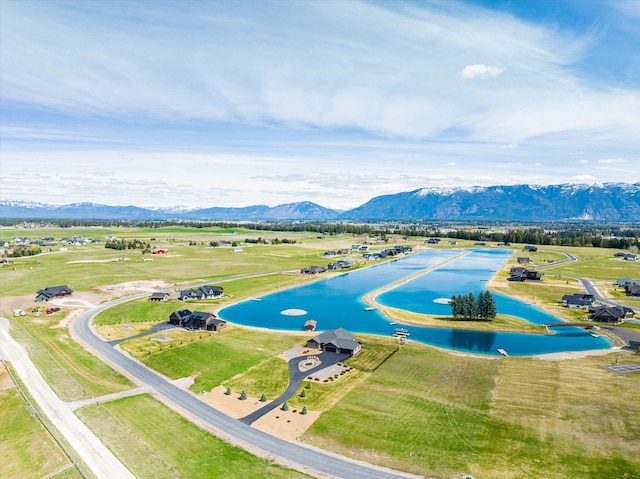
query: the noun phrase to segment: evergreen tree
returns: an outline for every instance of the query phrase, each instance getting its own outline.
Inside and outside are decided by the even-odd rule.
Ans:
[[[485,302],[485,319],[490,320],[495,318],[497,314],[497,310],[496,306],[495,301],[491,293],[487,291],[484,296],[485,296],[484,302]]]
[[[286,411],[290,410],[289,409],[289,407],[286,401],[282,404],[281,410]]]
[[[302,411],[301,409],[301,414],[304,415],[308,414],[307,413],[307,409],[306,406],[303,406]]]
[[[464,318],[467,320],[472,320],[477,319],[478,313],[478,303],[474,295],[470,292],[466,297],[466,300],[464,304]]]
[[[241,400],[245,400],[247,399],[247,395],[244,389],[241,393],[240,397],[238,398]]]
[[[263,393],[260,399],[260,402],[266,402],[267,400],[266,394],[264,393]]]

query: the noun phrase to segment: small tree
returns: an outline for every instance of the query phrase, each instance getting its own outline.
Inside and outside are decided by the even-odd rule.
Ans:
[[[306,389],[310,389],[311,387],[311,383],[309,380],[305,386]]]
[[[266,402],[267,400],[266,394],[264,393],[263,393],[260,399],[260,402]]]
[[[289,407],[286,401],[282,404],[281,410],[286,411],[290,410],[289,409]]]
[[[300,394],[300,397],[303,398],[304,398],[306,397],[306,393],[304,389],[303,388]]]
[[[232,393],[231,389],[230,387],[226,387],[225,395],[231,395]]]
[[[241,394],[239,398],[241,400],[245,400],[247,399],[247,395],[245,391],[246,390],[242,390]]]
[[[301,410],[300,414],[305,415],[307,414],[307,410],[306,406],[303,406],[302,410]]]

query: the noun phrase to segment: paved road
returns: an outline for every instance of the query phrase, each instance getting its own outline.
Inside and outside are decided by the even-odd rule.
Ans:
[[[299,387],[306,378],[316,372],[346,360],[351,356],[351,354],[323,352],[320,357],[322,361],[321,364],[307,371],[302,372],[299,368],[299,364],[304,358],[297,356],[288,361],[290,381],[287,390],[270,403],[244,417],[239,419],[242,422],[249,425],[291,398],[297,391]]]
[[[72,324],[74,335],[85,347],[130,378],[140,386],[146,385],[151,387],[170,404],[185,411],[188,418],[189,413],[197,417],[219,436],[236,446],[275,460],[280,463],[318,477],[336,477],[348,479],[358,478],[377,479],[406,478],[417,478],[417,476],[371,465],[298,443],[291,443],[264,433],[226,415],[199,400],[195,395],[172,384],[169,380],[115,349],[109,344],[103,341],[93,333],[91,323],[94,316],[105,309],[127,301],[147,296],[146,293],[112,301],[79,315]],[[116,477],[112,475],[103,477]]]
[[[99,478],[110,478],[135,479],[135,477],[73,412],[65,403],[61,401],[44,379],[31,360],[24,347],[15,341],[9,334],[9,321],[5,318],[0,318],[0,354],[2,358],[11,362],[12,366],[42,412],[62,435],[90,470]]]

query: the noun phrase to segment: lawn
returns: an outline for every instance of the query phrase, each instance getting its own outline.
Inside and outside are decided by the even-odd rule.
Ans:
[[[323,411],[328,410],[340,400],[346,393],[354,388],[393,355],[398,349],[398,343],[396,339],[366,335],[356,335],[357,339],[361,342],[362,350],[359,355],[346,361],[345,363],[353,369],[336,380],[328,382],[306,381],[301,385],[297,393],[288,403],[293,407],[301,408],[305,406],[310,410]],[[231,388],[233,392],[238,393],[243,390],[250,396],[259,398],[264,393],[268,399],[273,399],[283,393],[289,382],[288,363],[281,358],[271,357],[225,381],[223,385]],[[299,396],[304,388],[306,397]]]
[[[637,392],[640,387],[640,375],[616,376],[600,367],[612,362],[614,355],[569,361],[547,362],[524,358],[480,358],[452,355],[409,342],[355,389],[351,391],[332,409],[324,413],[302,438],[312,444],[360,459],[415,473],[440,477],[459,477],[466,473],[478,478],[527,478],[531,477],[576,478],[636,477],[640,466],[640,408],[637,404]],[[628,354],[625,360],[640,362],[639,357]]]
[[[141,395],[78,409],[77,414],[139,479],[194,477],[205,479],[226,477],[249,478],[303,478],[308,476],[298,472],[283,468],[235,447],[198,428],[162,404],[146,395]]]
[[[159,343],[148,337],[139,338],[121,344],[122,348],[133,356],[140,359],[150,367],[173,379],[191,376],[197,373],[194,384],[190,389],[195,392],[208,391],[236,375],[255,366],[285,350],[302,343],[304,339],[299,335],[284,333],[231,327],[227,330],[217,333],[203,332],[169,331],[165,334],[175,339],[170,343]]]

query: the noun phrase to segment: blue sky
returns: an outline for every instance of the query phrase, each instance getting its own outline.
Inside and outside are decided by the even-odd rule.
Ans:
[[[493,185],[628,182],[640,182],[640,0],[547,0],[389,1],[315,0],[237,1],[1,0],[0,11],[0,199],[61,204],[84,201],[121,205],[193,207],[271,205],[307,200],[330,208],[345,209],[360,205],[375,196],[428,187],[461,187]]]

